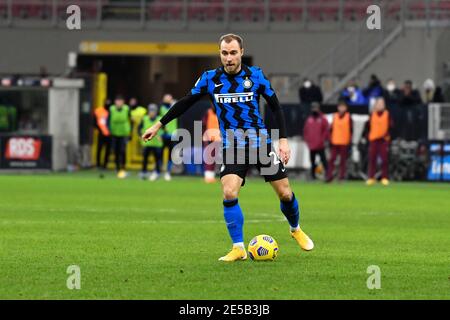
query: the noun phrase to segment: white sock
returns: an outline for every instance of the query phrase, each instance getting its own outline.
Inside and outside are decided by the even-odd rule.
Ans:
[[[245,249],[244,243],[243,242],[239,242],[237,243],[233,243],[233,246],[239,247],[243,249]]]
[[[204,177],[208,179],[214,179],[215,177],[215,172],[213,171],[208,171],[208,170],[204,172]]]
[[[300,230],[300,228],[298,224],[296,227],[294,227],[290,226],[290,231],[292,232],[296,232],[294,231]]]

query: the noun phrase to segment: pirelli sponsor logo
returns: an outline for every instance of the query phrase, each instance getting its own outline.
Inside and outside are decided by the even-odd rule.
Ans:
[[[243,93],[232,93],[218,94],[214,94],[215,100],[218,103],[243,103],[251,101],[253,101],[254,97],[254,93],[252,92],[247,92]]]

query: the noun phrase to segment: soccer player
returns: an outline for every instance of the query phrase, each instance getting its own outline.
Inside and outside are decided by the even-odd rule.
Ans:
[[[348,104],[343,100],[338,102],[337,110],[339,111],[334,114],[331,126],[331,152],[326,182],[330,182],[333,180],[334,166],[338,155],[340,159],[339,181],[345,180],[346,172],[346,165],[348,157],[348,152],[352,139],[353,125],[350,113],[348,111]]]
[[[109,112],[108,123],[112,139],[111,141],[115,154],[116,169],[118,178],[122,179],[127,177],[127,172],[125,171],[126,157],[126,151],[127,145],[131,132],[131,116],[129,107],[124,103],[124,99],[120,94],[115,98],[114,105],[110,106]]]
[[[389,185],[388,173],[389,149],[390,140],[393,123],[388,110],[386,110],[385,100],[382,98],[378,98],[375,103],[374,109],[366,125],[365,132],[368,132],[369,148],[369,158],[368,179],[365,183],[370,186],[376,183],[375,177],[378,157],[380,157],[382,162],[381,168],[382,170],[381,181],[382,185],[387,186]]]
[[[162,148],[163,144],[161,134],[159,136],[151,140],[147,141],[140,140],[143,151],[143,162],[141,176],[142,178],[146,178],[147,173],[148,156],[153,155],[155,162],[155,168],[148,178],[150,181],[154,181],[158,179],[160,172],[160,168],[162,157]],[[148,107],[148,114],[143,116],[142,120],[138,127],[138,132],[142,134],[149,128],[155,124],[160,118],[158,115],[158,106],[152,102]]]
[[[106,169],[108,163],[110,150],[110,131],[107,125],[108,118],[109,116],[109,112],[106,107],[103,105],[96,108],[94,112],[94,125],[98,131],[98,136],[96,156],[96,160],[97,168]],[[104,160],[102,164],[101,158],[101,154],[103,149],[105,149],[104,156]]]
[[[314,101],[311,105],[311,115],[307,119],[304,125],[303,134],[304,139],[310,151],[311,175],[312,180],[316,180],[316,171],[317,167],[316,162],[317,154],[319,157],[325,172],[326,172],[328,166],[325,153],[325,146],[326,142],[329,138],[329,126],[328,121],[324,114],[320,111],[320,103]]]
[[[286,136],[284,116],[276,95],[269,81],[259,67],[250,67],[241,63],[244,51],[242,38],[234,34],[228,34],[221,37],[219,41],[220,55],[222,66],[216,69],[207,71],[202,74],[189,94],[178,101],[159,122],[150,128],[143,134],[142,139],[147,140],[152,139],[162,127],[172,120],[179,116],[203,96],[209,95],[214,105],[219,122],[223,145],[223,163],[220,174],[223,193],[223,199],[224,217],[228,231],[233,243],[232,250],[218,260],[223,261],[246,260],[247,254],[244,246],[243,231],[244,217],[238,201],[238,194],[245,181],[246,174],[257,153],[256,165],[266,182],[270,182],[280,200],[280,207],[289,222],[291,235],[298,243],[302,249],[308,251],[313,249],[314,245],[311,239],[300,229],[299,220],[299,204],[290,186],[284,165],[288,163],[290,156],[290,150]],[[272,150],[271,139],[259,112],[259,100],[261,96],[265,98],[274,115],[279,127],[279,142],[278,155]],[[235,155],[244,153],[244,157],[237,157],[238,162],[234,161]],[[244,129],[246,134],[242,134]]]
[[[167,161],[163,166],[166,170],[164,177],[165,181],[170,181],[171,179],[172,161],[171,156],[172,150],[175,144],[172,138],[176,132],[178,125],[176,120],[169,123],[163,127],[163,132],[162,136],[163,140],[163,151],[167,148],[168,152],[168,156]],[[160,107],[160,117],[164,116],[170,109],[176,101],[171,94],[164,94],[162,104]]]

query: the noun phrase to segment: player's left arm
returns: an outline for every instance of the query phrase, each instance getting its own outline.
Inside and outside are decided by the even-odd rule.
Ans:
[[[278,99],[275,92],[272,87],[269,81],[262,71],[260,73],[260,82],[259,91],[266,101],[274,116],[279,130],[279,148],[278,153],[279,157],[284,164],[287,164],[290,158],[291,152],[288,142],[287,137],[286,126],[284,114]]]
[[[170,121],[174,120],[180,116],[205,95],[207,94],[207,87],[208,85],[207,74],[205,71],[200,78],[199,78],[191,91],[185,96],[176,102],[158,122],[148,129],[146,131],[142,136],[142,139],[145,141],[151,140],[158,132],[161,128],[166,126]]]

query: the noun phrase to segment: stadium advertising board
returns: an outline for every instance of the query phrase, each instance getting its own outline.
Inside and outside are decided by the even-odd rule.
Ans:
[[[0,169],[51,169],[52,163],[51,159],[52,141],[51,136],[0,136],[0,143],[1,152],[0,159]]]
[[[436,142],[430,144],[429,148],[430,156],[430,163],[427,176],[428,180],[433,181],[450,181],[450,143]]]

